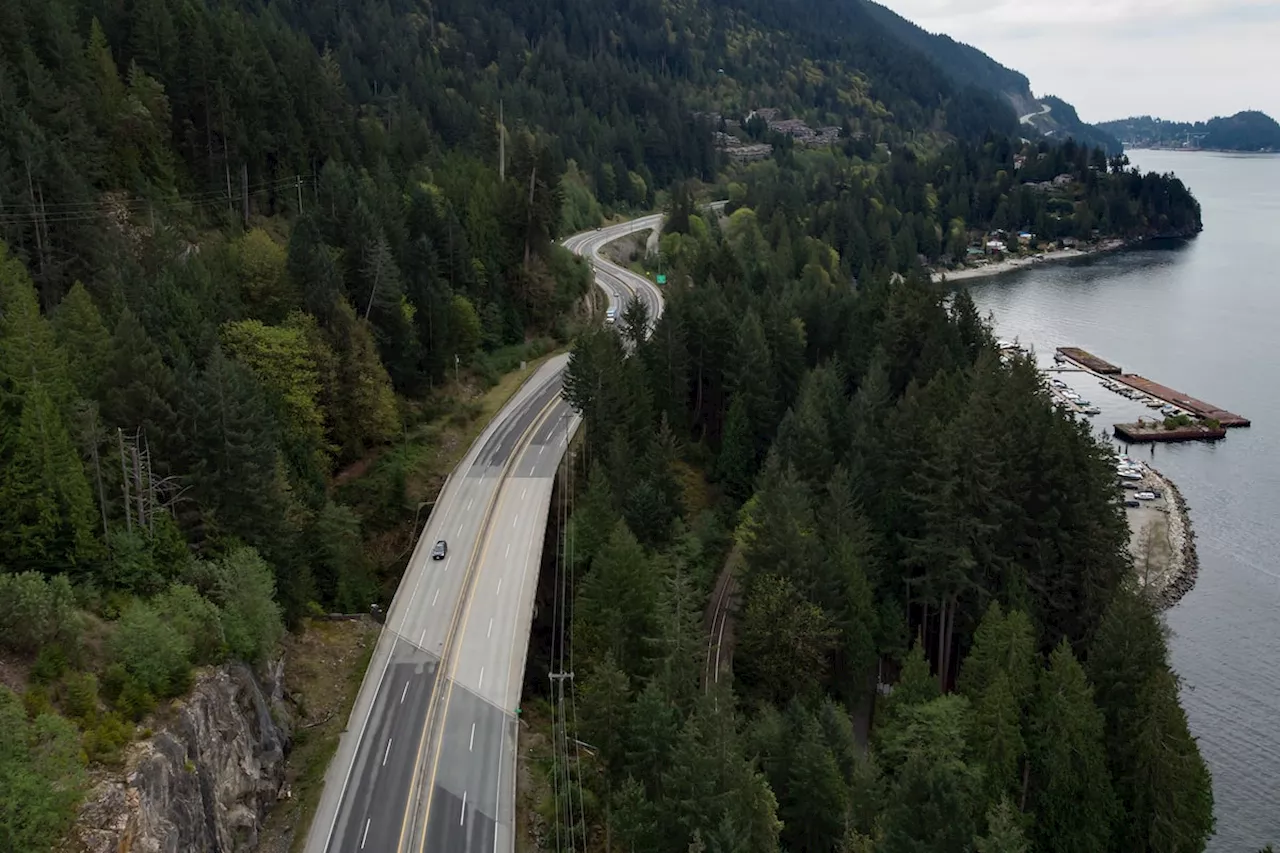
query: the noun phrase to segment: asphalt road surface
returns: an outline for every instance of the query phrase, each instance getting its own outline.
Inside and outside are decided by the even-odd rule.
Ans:
[[[537,576],[556,471],[580,419],[559,395],[568,356],[559,356],[542,365],[500,412],[449,477],[411,557],[325,781],[324,789],[304,847],[306,853],[417,853],[442,851],[511,851],[513,847],[517,721],[515,715],[527,652]],[[595,255],[606,242],[659,224],[661,215],[570,237],[564,245],[592,259],[597,281],[619,314],[633,296],[646,301],[655,320],[663,308],[661,292],[647,280]],[[430,560],[431,547],[441,538],[449,543],[445,560]]]

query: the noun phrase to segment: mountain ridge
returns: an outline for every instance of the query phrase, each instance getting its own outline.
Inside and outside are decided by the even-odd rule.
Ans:
[[[1083,122],[1072,105],[1057,96],[1036,96],[1026,75],[1005,65],[979,49],[942,33],[932,33],[875,0],[851,0],[866,9],[872,18],[894,37],[926,56],[946,74],[958,82],[970,84],[1007,100],[1020,117],[1022,124],[1051,139],[1075,138],[1079,143],[1103,147],[1110,154],[1118,154],[1123,149],[1120,141],[1100,127]]]
[[[1126,146],[1145,147],[1219,150],[1249,152],[1280,151],[1280,124],[1267,114],[1256,110],[1244,110],[1229,116],[1216,116],[1206,121],[1186,122],[1171,121],[1147,115],[1130,117],[1100,124],[1119,137]]]

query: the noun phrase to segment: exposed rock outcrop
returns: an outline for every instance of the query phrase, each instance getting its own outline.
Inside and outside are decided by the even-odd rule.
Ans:
[[[262,820],[279,796],[284,778],[284,760],[290,744],[289,715],[282,696],[282,665],[278,664],[262,683],[243,665],[222,666],[200,676],[188,697],[174,707],[172,720],[153,736],[130,749],[123,773],[98,784],[86,800],[74,833],[82,849],[91,853],[233,853],[255,849]]]

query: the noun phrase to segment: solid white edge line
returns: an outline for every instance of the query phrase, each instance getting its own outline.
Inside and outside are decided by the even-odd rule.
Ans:
[[[377,691],[375,691],[373,699],[370,704],[369,711],[361,725],[360,731],[343,783],[342,789],[326,837],[323,850],[328,851],[332,839],[332,835],[339,817],[342,811],[342,801],[349,787],[350,781],[368,725],[376,701]],[[396,635],[377,684],[381,685],[400,639]]]

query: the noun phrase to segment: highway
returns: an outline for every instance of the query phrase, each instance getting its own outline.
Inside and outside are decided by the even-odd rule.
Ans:
[[[333,760],[306,840],[305,853],[408,853],[513,851],[517,722],[516,714],[528,649],[537,579],[556,471],[580,419],[560,394],[568,356],[560,355],[543,363],[492,421],[449,476],[411,556]],[[651,282],[596,255],[607,242],[660,224],[661,214],[569,237],[566,247],[591,259],[597,283],[620,314],[633,296],[644,300],[655,320],[664,308],[661,293]],[[449,542],[445,560],[430,560],[431,547],[440,538]]]

